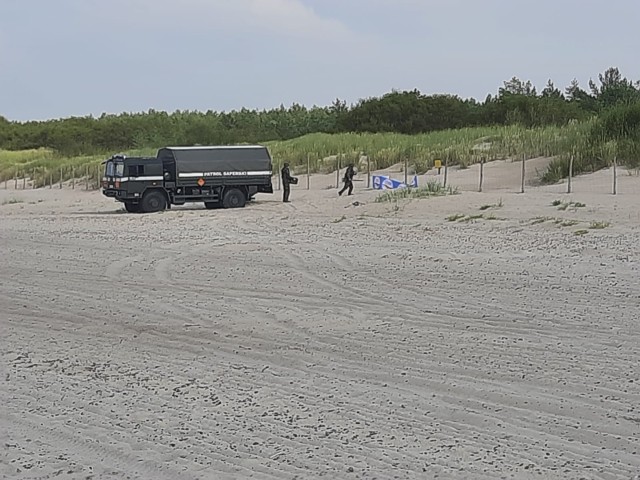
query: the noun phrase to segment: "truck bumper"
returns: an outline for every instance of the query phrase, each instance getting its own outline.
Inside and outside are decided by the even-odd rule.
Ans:
[[[106,197],[113,198],[118,201],[122,202],[127,201],[135,201],[139,200],[139,197],[134,197],[128,196],[126,191],[114,189],[103,189],[103,193]]]

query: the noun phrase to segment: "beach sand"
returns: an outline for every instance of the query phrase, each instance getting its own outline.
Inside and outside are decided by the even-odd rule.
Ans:
[[[520,194],[519,162],[487,163],[485,192],[477,193],[478,166],[449,172],[449,182],[460,187],[460,195],[378,204],[361,174],[353,197],[337,197],[334,174],[313,176],[308,191],[304,175],[292,190],[292,204],[281,204],[279,194],[261,195],[243,210],[207,210],[195,204],[156,214],[125,214],[120,205],[96,192],[68,189],[0,190],[0,309],[3,364],[0,419],[3,478],[292,479],[296,478],[629,479],[640,473],[640,177],[620,171],[618,195],[611,195],[609,170],[574,178],[574,194],[566,195],[566,185],[535,186],[535,171],[546,159],[528,162],[526,193]],[[560,210],[553,200],[585,204]],[[430,171],[420,182],[439,177]]]

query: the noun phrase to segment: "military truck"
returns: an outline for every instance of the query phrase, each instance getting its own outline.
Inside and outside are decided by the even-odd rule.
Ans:
[[[246,146],[216,146],[166,147],[158,150],[156,157],[131,157],[121,154],[115,155],[104,162],[105,168],[102,183],[103,194],[123,203],[127,212],[157,212],[190,202],[202,202],[207,209],[222,208],[241,208],[258,193],[273,193],[272,178],[272,161],[268,148],[258,145]]]

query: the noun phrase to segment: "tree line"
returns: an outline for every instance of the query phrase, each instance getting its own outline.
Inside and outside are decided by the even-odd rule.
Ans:
[[[389,132],[412,134],[474,126],[519,125],[526,127],[561,125],[598,116],[603,119],[593,132],[600,140],[626,138],[636,150],[640,131],[640,82],[625,78],[617,68],[609,68],[583,89],[575,79],[562,91],[550,80],[539,93],[531,83],[514,77],[503,83],[496,95],[489,95],[483,102],[454,95],[425,95],[418,91],[393,91],[382,96],[364,99],[351,106],[338,99],[329,106],[308,108],[299,104],[262,111],[245,109],[228,112],[177,111],[172,113],[152,110],[142,113],[103,114],[99,117],[88,116],[42,121],[14,122],[0,116],[0,149],[21,150],[46,147],[65,155],[104,153],[167,145],[192,145],[253,143],[296,138],[310,133]]]

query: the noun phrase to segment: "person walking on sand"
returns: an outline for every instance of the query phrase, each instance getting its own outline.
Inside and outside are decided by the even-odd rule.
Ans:
[[[353,189],[353,177],[355,176],[354,165],[349,163],[346,170],[343,178],[344,186],[338,193],[340,197],[348,188],[348,195],[352,195]]]
[[[289,197],[290,195],[290,184],[294,184],[297,183],[296,179],[290,175],[289,163],[284,163],[283,169],[282,167],[281,172],[283,191],[283,203],[290,203]]]

